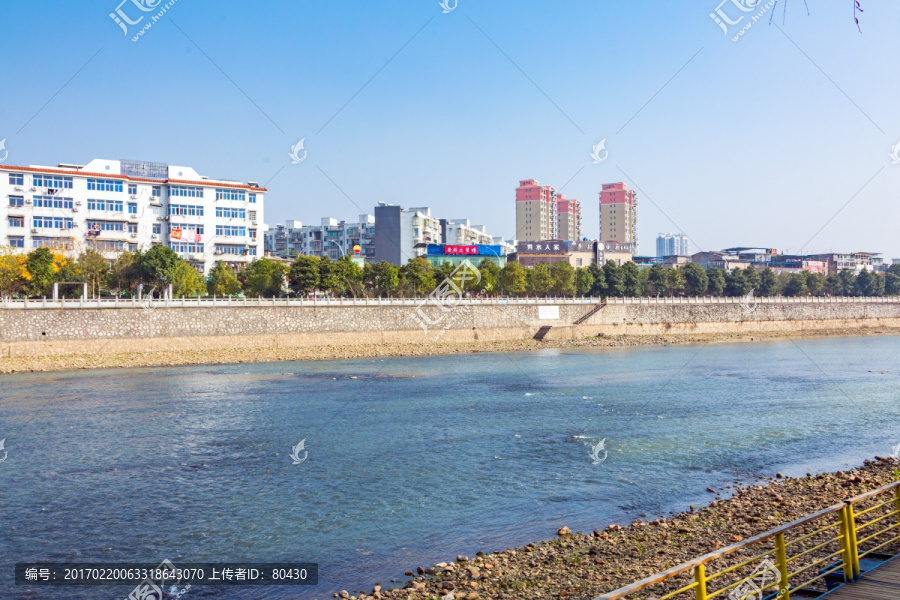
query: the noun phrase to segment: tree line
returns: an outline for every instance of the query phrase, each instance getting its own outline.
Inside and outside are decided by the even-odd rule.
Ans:
[[[425,258],[414,258],[401,268],[385,261],[358,265],[345,256],[335,262],[327,257],[299,256],[289,265],[267,258],[258,258],[238,269],[219,261],[206,277],[166,246],[157,245],[145,250],[122,253],[112,262],[90,248],[73,257],[58,249],[40,247],[24,255],[11,248],[0,248],[0,294],[4,297],[48,297],[53,283],[87,283],[92,297],[110,296],[131,297],[142,283],[144,295],[161,296],[167,285],[172,285],[174,297],[221,296],[274,297],[319,295],[337,297],[425,297],[444,281],[452,278],[456,268],[449,263],[434,268]],[[826,276],[808,272],[776,274],[772,269],[737,268],[729,271],[711,266],[707,271],[695,263],[668,268],[658,265],[642,269],[631,261],[619,266],[613,262],[576,268],[566,261],[526,268],[514,261],[501,268],[487,258],[476,265],[480,275],[464,282],[463,291],[473,296],[592,296],[596,297],[685,296],[743,296],[753,291],[756,296],[876,296],[900,294],[900,264],[891,265],[885,274],[863,270],[857,275],[848,269]],[[80,297],[80,286],[60,287],[60,296]]]

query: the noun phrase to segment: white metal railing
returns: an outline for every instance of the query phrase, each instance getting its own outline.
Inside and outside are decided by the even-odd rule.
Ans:
[[[250,307],[254,306],[273,307],[407,306],[414,307],[428,300],[423,298],[339,298],[317,299],[282,298],[178,298],[166,300],[139,300],[135,298],[69,299],[52,300],[42,299],[19,300],[3,299],[0,309],[56,309],[151,308]],[[644,297],[630,298],[610,297],[605,300],[608,305],[666,305],[729,304],[819,304],[850,303],[869,304],[900,303],[900,296],[880,297],[756,297],[751,300],[741,297],[707,297]],[[574,298],[477,298],[453,299],[452,305],[508,306],[513,305],[588,305],[600,303],[600,299],[592,297]]]

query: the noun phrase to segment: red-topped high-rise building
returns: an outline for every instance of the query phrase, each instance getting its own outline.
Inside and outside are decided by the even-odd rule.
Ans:
[[[637,211],[638,199],[636,191],[628,189],[625,183],[620,182],[616,183],[603,184],[600,194],[600,242],[615,242],[633,244],[636,248],[637,240]]]
[[[568,199],[551,186],[542,186],[534,179],[521,180],[516,192],[516,238],[520,241],[538,241],[559,239],[578,240],[581,236],[581,211],[580,202],[575,199]]]

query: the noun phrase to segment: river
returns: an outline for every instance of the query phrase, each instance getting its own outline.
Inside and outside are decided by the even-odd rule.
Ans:
[[[181,598],[249,599],[329,598],[335,590],[369,590],[376,581],[388,586],[416,567],[553,537],[561,525],[584,531],[676,511],[713,499],[706,490],[781,472],[791,475],[846,468],[891,451],[899,443],[900,337],[852,337],[777,342],[475,354],[450,356],[21,374],[0,377],[0,439],[5,439],[6,460],[0,463],[0,586],[4,598],[79,599],[126,598],[131,587],[14,587],[13,563],[30,561],[175,563],[236,561],[320,563],[318,587],[194,587]]]

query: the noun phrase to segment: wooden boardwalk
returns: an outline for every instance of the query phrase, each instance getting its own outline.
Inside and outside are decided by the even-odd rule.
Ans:
[[[820,598],[824,600],[900,600],[900,557],[891,560],[863,575],[858,582],[846,584]]]

